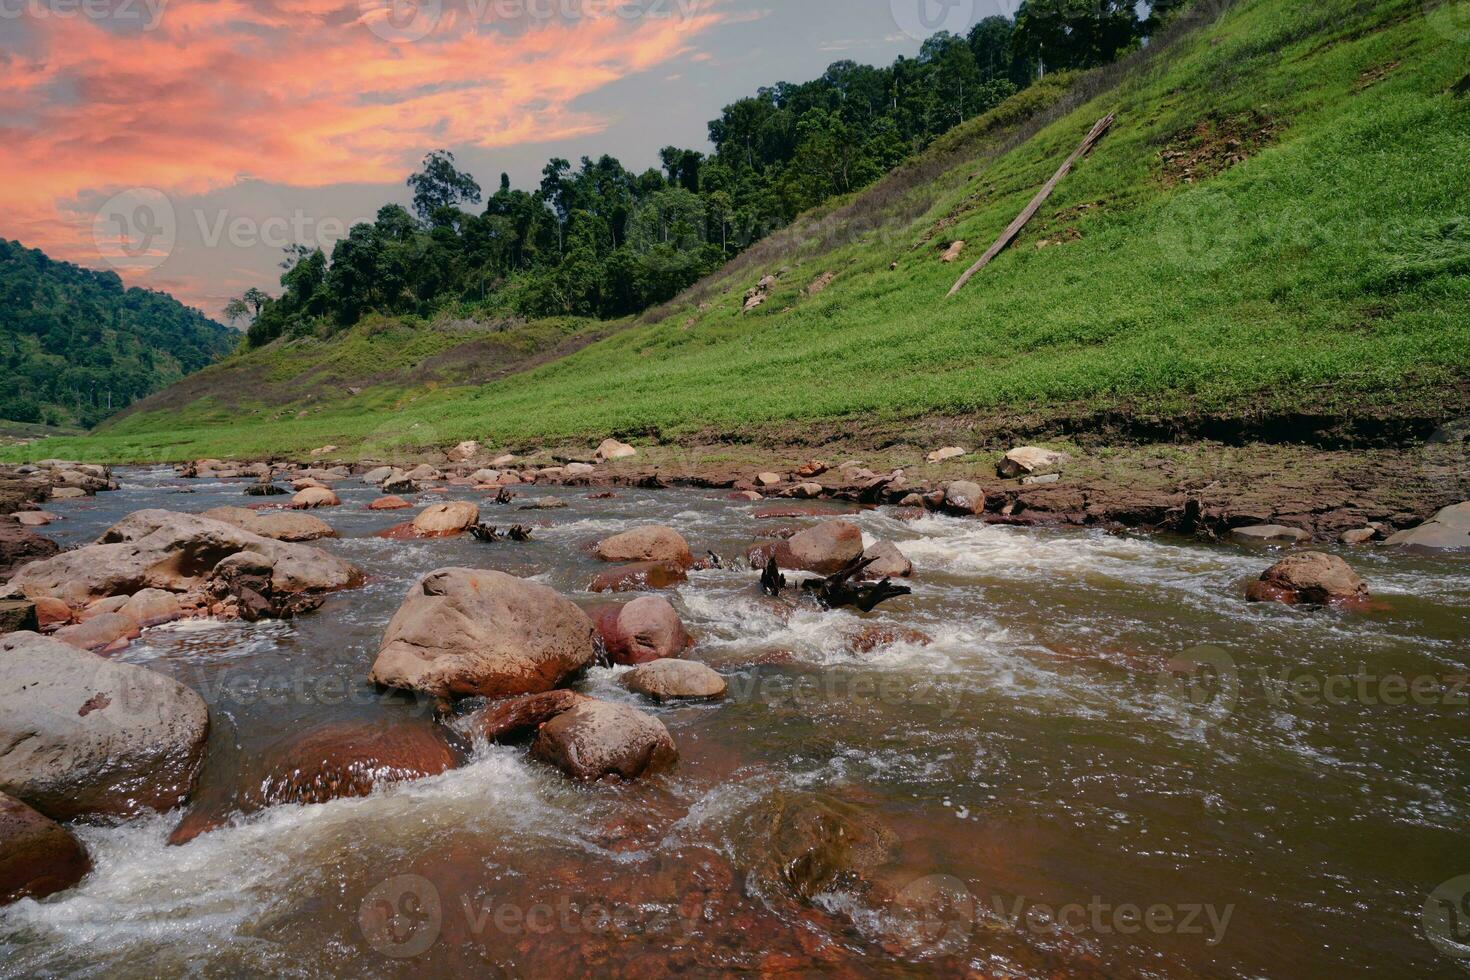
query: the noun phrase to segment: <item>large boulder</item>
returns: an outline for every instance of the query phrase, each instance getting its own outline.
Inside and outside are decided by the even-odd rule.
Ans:
[[[1441,509],[1428,521],[1414,528],[1396,533],[1389,537],[1385,543],[1386,547],[1400,548],[1410,552],[1431,554],[1442,552],[1470,552],[1470,500]]]
[[[261,513],[247,508],[219,507],[203,512],[203,517],[224,522],[259,535],[281,541],[302,542],[337,536],[336,532],[330,525],[316,517],[302,513],[281,511]]]
[[[461,534],[477,523],[479,519],[479,507],[471,501],[452,501],[444,503],[431,505],[421,512],[412,522],[413,533],[419,537],[448,537]]]
[[[618,665],[637,665],[661,659],[678,657],[693,643],[674,608],[663,596],[643,596],[621,606],[611,605],[593,609],[592,618],[609,660]]]
[[[799,532],[787,539],[756,546],[749,551],[748,557],[752,564],[763,564],[773,555],[781,568],[828,574],[835,573],[862,556],[864,549],[861,531],[856,525],[846,521],[836,520],[825,522]]]
[[[981,486],[971,481],[953,481],[946,486],[942,497],[944,509],[952,513],[967,516],[976,516],[984,513],[986,505],[986,498]]]
[[[0,906],[26,897],[39,899],[71,887],[81,880],[90,870],[91,864],[85,848],[71,832],[19,800],[0,792]]]
[[[1070,459],[1066,453],[1035,447],[1017,447],[1006,453],[997,465],[997,475],[1003,478],[1011,478],[1028,475],[1057,468]]]
[[[531,750],[533,756],[558,767],[577,780],[591,781],[610,776],[633,779],[672,764],[677,758],[677,751],[665,726],[657,719],[630,706],[601,701],[591,700],[578,704],[542,725]]]
[[[202,756],[209,723],[207,706],[197,694],[168,677],[142,667],[112,662],[35,633],[16,633],[0,638],[0,790],[18,798],[55,820],[67,820],[83,816],[130,817],[150,810],[167,811],[187,798]]]
[[[292,498],[290,506],[296,509],[312,509],[316,508],[340,506],[341,500],[335,492],[324,486],[307,486],[296,493]]]
[[[1318,552],[1302,552],[1288,557],[1270,567],[1248,588],[1247,597],[1250,601],[1275,601],[1290,604],[1321,604],[1366,599],[1369,592],[1366,582],[1340,557]]]
[[[597,458],[604,460],[615,460],[633,457],[637,455],[637,450],[630,445],[609,437],[601,443],[596,451]]]
[[[599,559],[609,562],[673,562],[687,568],[694,563],[687,541],[674,529],[665,526],[651,525],[634,529],[599,541],[595,547],[595,554]]]
[[[621,683],[629,689],[659,702],[678,700],[708,700],[723,697],[729,685],[721,675],[706,665],[692,661],[673,659],[661,659],[641,665],[622,677]]]
[[[545,586],[494,571],[451,568],[434,571],[417,581],[387,627],[369,679],[382,686],[407,689],[443,698],[470,696],[501,697],[552,690],[595,659],[593,622],[574,604]]]
[[[203,517],[160,510],[137,511],[105,532],[94,544],[26,565],[7,585],[9,594],[31,598],[53,595],[78,608],[100,597],[131,595],[147,587],[182,593],[203,585],[221,560],[245,550],[257,553],[271,560],[274,590],[283,593],[326,592],[361,585],[364,575],[357,567],[322,550],[306,545],[276,541],[225,523]]]
[[[312,805],[344,798],[365,797],[380,787],[439,775],[460,764],[461,758],[432,723],[426,721],[374,722],[337,721],[325,723],[302,734],[290,734],[264,749],[260,763],[246,763],[253,770],[240,783],[243,789],[237,797],[228,792],[211,793],[207,786],[200,800],[169,837],[169,844],[181,844],[222,824],[229,812],[249,813],[281,804]]]

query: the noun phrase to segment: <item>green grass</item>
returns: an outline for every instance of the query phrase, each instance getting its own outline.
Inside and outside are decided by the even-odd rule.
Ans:
[[[675,303],[657,323],[630,324],[577,353],[486,385],[438,387],[385,379],[353,401],[323,397],[305,418],[269,405],[231,416],[205,394],[173,411],[135,414],[85,439],[60,439],[0,455],[68,455],[132,460],[302,451],[327,442],[365,453],[447,444],[470,436],[496,445],[646,433],[673,440],[698,430],[736,431],[816,420],[998,414],[1077,405],[1166,414],[1331,408],[1435,413],[1444,389],[1470,373],[1470,96],[1454,94],[1470,66],[1470,38],[1446,28],[1470,23],[1470,2],[1426,6],[1421,0],[1242,0],[1222,16],[1013,147],[997,119],[976,119],[932,151],[961,162],[914,187],[881,184],[837,212],[862,213],[866,201],[890,219],[844,237],[811,221],[783,235],[786,245],[732,266],[701,305]],[[1206,120],[1270,119],[1269,135],[1248,159],[1194,185],[1167,180],[1161,153]],[[944,298],[949,286],[1021,209],[1097,118],[1116,110],[1114,129],[1062,185],[1018,241],[953,300]],[[266,350],[210,369],[221,377],[254,365],[279,378],[323,368],[286,350]],[[379,358],[369,331],[402,329],[378,323],[322,345],[315,358]],[[770,301],[752,314],[739,314],[743,290],[782,266],[788,267]],[[434,343],[409,331],[395,347],[399,372]],[[969,243],[960,263],[942,265],[936,248],[956,237]],[[815,298],[801,291],[823,271],[837,279]],[[1081,237],[1038,249],[1038,241]]]

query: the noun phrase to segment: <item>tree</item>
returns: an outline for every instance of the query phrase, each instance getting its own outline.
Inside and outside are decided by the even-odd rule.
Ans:
[[[1013,39],[1014,57],[1031,61],[1045,70],[1090,68],[1112,61],[1123,51],[1135,45],[1143,35],[1144,29],[1133,0],[1023,0],[1017,14]]]
[[[244,299],[236,297],[228,301],[223,312],[226,320],[234,327],[240,319],[250,315],[250,309]]]
[[[421,171],[407,178],[407,185],[414,190],[413,207],[419,218],[427,224],[441,207],[455,207],[462,202],[478,204],[481,200],[481,188],[471,175],[458,171],[453,154],[446,150],[435,150],[425,156]]]
[[[248,304],[253,316],[258,317],[262,309],[271,298],[267,293],[256,287],[248,288],[241,298],[244,304]]]

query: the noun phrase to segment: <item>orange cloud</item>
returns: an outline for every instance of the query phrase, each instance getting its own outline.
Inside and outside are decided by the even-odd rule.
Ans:
[[[34,14],[16,22],[16,38],[0,47],[0,207],[8,226],[2,233],[61,258],[97,266],[100,260],[92,229],[96,205],[114,193],[132,187],[155,188],[171,195],[193,195],[230,185],[243,175],[298,188],[347,183],[401,183],[427,148],[492,147],[581,136],[602,130],[602,121],[573,107],[576,99],[621,78],[690,54],[693,39],[723,18],[710,0],[419,0],[433,27],[419,41],[388,41],[379,35],[402,36],[414,7],[392,16],[381,5],[409,0],[114,0],[113,10],[132,10],[133,22]]]

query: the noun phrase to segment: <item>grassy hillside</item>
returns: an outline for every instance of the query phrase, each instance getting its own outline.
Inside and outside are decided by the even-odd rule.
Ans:
[[[300,351],[270,347],[200,374],[212,386],[240,386],[239,378],[331,371],[376,355],[373,336],[397,337],[362,394],[295,386],[286,405],[227,403],[197,386],[80,440],[54,439],[34,451],[126,459],[300,451],[326,443],[368,452],[444,444],[472,436],[498,445],[599,436],[783,433],[943,418],[969,424],[1024,415],[1039,424],[1103,413],[1172,418],[1314,414],[1431,420],[1465,413],[1470,366],[1470,3],[1414,0],[1205,0],[1188,29],[1124,63],[1087,75],[1049,80],[966,125],[865,193],[799,221],[643,321],[599,325],[610,336],[554,360],[502,358],[507,377],[425,380],[408,367],[454,346],[455,337],[376,323]],[[1062,185],[1021,237],[955,299],[946,290],[1014,217],[1100,116],[1117,112],[1114,129]],[[765,275],[780,275],[767,302],[742,314],[743,294]],[[955,238],[968,242],[960,262],[944,265],[939,254]],[[528,323],[505,333],[539,335],[548,328]],[[832,282],[813,296],[806,287],[828,274]],[[591,327],[561,324],[552,331],[572,335]]]

